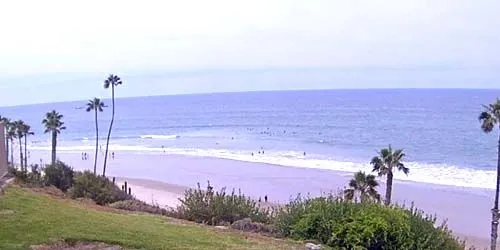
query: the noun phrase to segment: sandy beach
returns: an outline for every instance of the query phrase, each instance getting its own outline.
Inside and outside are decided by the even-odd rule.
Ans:
[[[196,187],[198,182],[203,188],[208,181],[217,189],[223,187],[239,189],[244,193],[257,198],[268,195],[270,202],[283,203],[299,194],[315,196],[330,192],[335,192],[344,187],[353,174],[349,173],[315,169],[297,168],[258,163],[252,163],[214,158],[190,157],[175,155],[147,155],[122,152],[109,161],[107,176],[116,176],[119,186],[126,180],[131,188],[134,195],[145,202],[172,207],[179,205],[178,198],[182,197],[185,188]],[[490,227],[490,208],[492,204],[493,190],[436,185],[409,182],[395,181],[393,193],[394,202],[409,205],[413,202],[418,207],[428,213],[436,214],[440,222],[446,220],[450,229],[463,239],[467,239],[480,247],[487,246]],[[93,169],[93,155],[88,152],[89,160],[82,160],[79,153],[60,152],[57,157],[79,170]],[[50,152],[32,152],[31,159],[41,159],[47,163]],[[385,183],[381,180],[380,194],[384,192]],[[98,163],[98,172],[102,173],[102,164]]]

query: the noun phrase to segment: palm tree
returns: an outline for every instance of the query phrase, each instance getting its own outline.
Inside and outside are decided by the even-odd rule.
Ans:
[[[22,143],[22,139],[24,136],[24,128],[25,124],[24,121],[20,120],[18,120],[14,122],[16,137],[18,139],[19,145],[20,163],[21,172],[22,171],[24,171],[23,156]]]
[[[9,149],[10,151],[9,145],[10,141],[8,133],[10,124],[11,123],[10,119],[9,119],[5,117],[1,117],[0,115],[0,124],[1,122],[4,126],[4,129],[6,141],[6,155],[8,165],[9,163]]]
[[[89,112],[93,110],[95,114],[95,118],[96,138],[96,145],[95,154],[94,171],[94,175],[96,175],[96,171],[98,152],[98,148],[99,144],[98,141],[99,137],[98,122],[98,112],[102,112],[104,107],[105,107],[104,103],[98,98],[94,98],[93,100],[88,100],[86,111]]]
[[[120,78],[116,75],[111,74],[104,82],[104,88],[107,89],[111,86],[112,94],[112,116],[111,120],[107,137],[105,153],[104,165],[103,170],[103,176],[105,176],[107,160],[108,154],[109,142],[113,125],[114,121],[115,111],[115,87],[122,84],[122,82]]]
[[[34,135],[34,131],[33,133],[30,129],[32,128],[30,126],[25,124],[23,127],[24,139],[24,148],[25,152],[24,157],[25,162],[24,165],[26,169],[28,165],[27,160],[28,156],[27,151],[27,139],[28,135]]]
[[[392,188],[393,180],[393,170],[401,171],[408,176],[409,170],[402,162],[403,158],[405,155],[402,149],[400,149],[393,151],[390,144],[389,147],[381,150],[378,154],[378,156],[373,157],[370,163],[373,167],[373,172],[378,172],[379,177],[386,175],[387,177],[386,185],[386,189],[385,204],[388,205],[391,203]]]
[[[360,202],[373,201],[380,201],[380,196],[375,188],[378,186],[378,182],[376,180],[374,175],[366,175],[364,172],[360,171],[355,173],[353,179],[350,180],[348,189],[344,190],[344,195],[346,199],[351,201],[358,199],[355,197],[359,197]]]
[[[44,133],[49,133],[49,131],[52,135],[52,147],[51,164],[54,165],[56,161],[56,152],[57,138],[57,134],[60,134],[62,130],[65,130],[64,122],[62,122],[63,115],[58,113],[54,109],[50,112],[46,113],[46,118],[41,123],[45,125],[45,129]]]
[[[10,149],[11,163],[13,166],[14,162],[14,139],[17,137],[16,128],[15,122],[10,121],[7,126],[7,130],[6,137],[9,142],[10,139]]]
[[[496,126],[500,126],[500,99],[497,98],[496,102],[488,105],[483,105],[485,110],[479,115],[479,120],[481,123],[481,128],[483,132],[488,133],[492,132]],[[496,243],[498,234],[499,212],[498,208],[499,202],[500,175],[500,135],[499,138],[497,156],[497,166],[496,189],[494,202],[494,206],[491,212],[492,212],[491,233],[491,249],[494,250],[496,249]]]

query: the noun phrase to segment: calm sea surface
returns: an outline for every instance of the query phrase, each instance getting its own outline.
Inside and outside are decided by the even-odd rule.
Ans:
[[[381,148],[391,144],[397,148],[403,148],[407,155],[407,164],[411,169],[410,176],[396,175],[397,179],[440,184],[473,187],[494,188],[494,172],[498,132],[487,135],[481,132],[478,116],[482,109],[481,104],[491,103],[500,94],[500,90],[338,90],[234,93],[129,98],[116,100],[116,116],[111,145],[113,151],[146,154],[174,154],[222,158],[245,161],[270,163],[288,166],[338,170],[352,172],[362,169],[369,171],[368,161]],[[24,121],[31,125],[36,135],[30,138],[30,150],[50,150],[49,135],[44,135],[41,121],[45,113],[53,108],[65,115],[64,120],[68,128],[61,136],[59,151],[92,152],[95,144],[94,115],[80,108],[86,104],[81,102],[46,104],[0,108],[1,115]],[[110,108],[99,114],[100,140],[104,143],[111,112]]]

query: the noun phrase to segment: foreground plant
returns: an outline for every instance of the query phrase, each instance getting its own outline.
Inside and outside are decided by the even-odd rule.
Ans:
[[[344,200],[340,197],[330,196],[331,197],[305,198],[299,197],[283,207],[274,220],[275,227],[283,237],[290,237],[300,240],[314,240],[336,249],[390,249],[394,250],[405,249],[433,250],[437,249],[463,250],[463,243],[456,240],[445,225],[436,225],[436,217],[427,215],[421,211],[412,207],[408,209],[403,207],[393,206],[387,206],[377,203],[370,202],[364,203],[355,203]]]

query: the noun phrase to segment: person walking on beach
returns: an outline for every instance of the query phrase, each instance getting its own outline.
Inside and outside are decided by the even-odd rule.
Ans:
[[[266,194],[264,198],[265,203],[269,202],[268,201],[268,196]]]
[[[116,158],[115,157],[115,153],[113,151],[112,153],[112,159]]]

